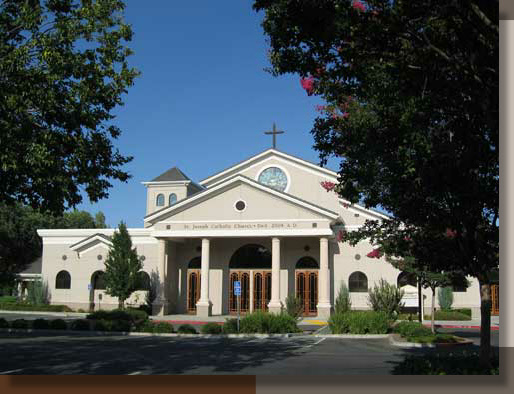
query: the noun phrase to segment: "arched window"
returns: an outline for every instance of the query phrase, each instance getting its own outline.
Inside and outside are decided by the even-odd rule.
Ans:
[[[198,256],[190,260],[190,261],[188,264],[188,269],[200,269],[201,267],[201,258],[202,257]]]
[[[320,267],[319,266],[316,260],[312,257],[308,256],[303,256],[305,257],[300,258],[296,264],[296,269],[317,269]]]
[[[352,273],[349,278],[349,291],[352,292],[367,292],[368,290],[368,283],[367,276],[363,273],[359,271],[355,271],[357,272]]]
[[[174,193],[173,193],[169,195],[169,204],[170,206],[176,203],[177,201],[177,195]]]
[[[136,290],[150,290],[150,278],[147,272],[141,270],[138,274],[138,279],[136,287]]]
[[[104,272],[102,271],[95,271],[92,276],[91,279],[92,288],[95,290],[105,290],[104,276]]]
[[[68,271],[62,270],[56,276],[55,288],[58,289],[70,289],[71,287],[71,277]]]
[[[156,198],[156,206],[164,206],[164,195],[162,194],[158,194]]]
[[[248,244],[237,249],[230,259],[229,268],[235,268],[248,269],[252,268],[259,269],[271,269],[271,252],[266,248],[261,245],[255,244]]]
[[[397,287],[402,287],[408,285],[415,287],[417,286],[417,280],[416,275],[412,274],[414,273],[401,272],[398,277],[397,280]]]

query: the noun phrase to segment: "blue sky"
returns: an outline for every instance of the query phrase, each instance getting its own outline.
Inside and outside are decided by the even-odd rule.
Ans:
[[[87,199],[78,208],[94,213],[100,210],[105,213],[108,224],[114,228],[122,219],[130,227],[142,227],[146,201],[146,188],[140,183],[152,179],[173,166],[177,166],[195,182],[271,147],[271,137],[262,133],[271,129],[273,121],[286,133],[278,136],[277,149],[317,163],[318,155],[312,147],[314,139],[310,133],[316,114],[315,107],[320,98],[308,97],[301,87],[298,76],[273,77],[263,69],[268,66],[266,38],[260,25],[264,14],[252,11],[250,0],[210,1],[156,1],[148,2],[128,0],[125,15],[126,21],[131,24],[134,32],[133,41],[128,45],[136,52],[130,59],[130,65],[140,70],[142,74],[124,97],[125,106],[116,109],[116,122],[123,134],[114,144],[123,154],[134,156],[134,160],[125,167],[133,176],[127,183],[113,182],[109,198],[92,205]],[[338,162],[329,162],[328,167],[337,170]]]

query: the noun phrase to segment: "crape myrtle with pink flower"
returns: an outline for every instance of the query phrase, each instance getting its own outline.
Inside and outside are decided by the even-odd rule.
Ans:
[[[319,113],[313,124],[314,147],[319,152],[322,165],[331,157],[340,158],[339,183],[332,189],[347,201],[384,209],[392,215],[380,223],[368,222],[359,230],[345,233],[344,242],[354,244],[367,237],[384,256],[412,257],[414,265],[432,272],[457,272],[476,277],[480,283],[482,319],[480,355],[482,365],[488,366],[490,358],[490,272],[498,268],[499,211],[498,206],[499,177],[498,136],[498,70],[499,38],[498,1],[468,1],[426,0],[412,1],[368,0],[299,1],[293,0],[255,0],[254,9],[265,12],[262,25],[270,43],[269,57],[274,75],[293,73],[300,78],[299,87],[312,97]]]

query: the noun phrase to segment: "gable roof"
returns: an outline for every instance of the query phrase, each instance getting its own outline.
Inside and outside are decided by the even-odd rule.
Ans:
[[[194,203],[202,198],[236,182],[244,183],[253,187],[264,191],[268,193],[279,197],[316,212],[332,219],[337,219],[339,214],[323,207],[317,205],[293,195],[279,191],[268,186],[260,183],[246,176],[239,174],[237,174],[225,180],[210,188],[204,189],[182,200],[171,206],[168,206],[153,212],[145,216],[144,220],[153,222],[160,217],[178,210],[190,203]]]
[[[109,246],[112,246],[111,237],[100,233],[97,233],[83,239],[76,243],[71,245],[69,249],[76,250],[77,250],[86,245],[90,243],[97,242],[103,243]]]
[[[191,181],[191,179],[186,175],[177,167],[173,167],[171,168],[152,180],[151,182],[157,182],[178,181]]]
[[[337,178],[338,176],[337,172],[321,167],[318,165],[313,163],[286,153],[270,148],[238,163],[226,169],[212,175],[200,181],[199,184],[205,187],[210,183],[215,183],[215,181],[230,172],[249,165],[253,162],[256,162],[268,156],[274,155],[279,157],[305,166],[315,170],[327,176]]]

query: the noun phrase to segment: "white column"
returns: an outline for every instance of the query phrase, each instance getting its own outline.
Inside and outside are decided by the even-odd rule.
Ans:
[[[320,238],[320,259],[319,282],[319,291],[317,308],[318,312],[318,317],[327,319],[330,315],[331,308],[330,299],[330,279],[328,263],[329,259],[328,244],[328,239],[323,237],[324,238]]]
[[[162,239],[158,239],[158,269],[160,281],[159,285],[158,294],[153,304],[153,313],[161,316],[166,314],[168,305],[166,297],[166,262],[166,240]]]
[[[201,256],[201,286],[200,297],[196,305],[197,307],[197,315],[199,316],[206,317],[211,315],[211,307],[212,305],[209,299],[209,274],[210,252],[210,240],[206,238],[202,239]]]
[[[268,307],[269,311],[275,313],[279,313],[282,308],[282,304],[280,300],[280,238],[272,238],[272,271],[271,298]]]

